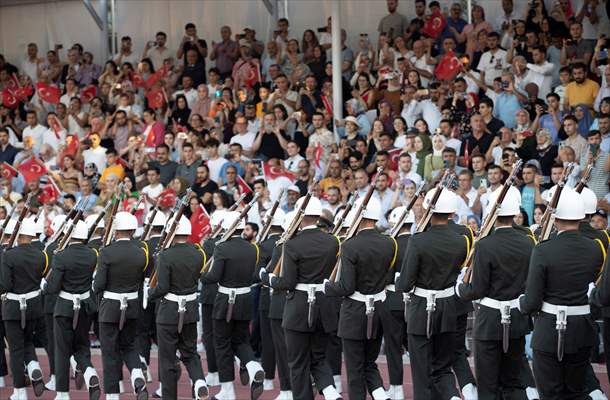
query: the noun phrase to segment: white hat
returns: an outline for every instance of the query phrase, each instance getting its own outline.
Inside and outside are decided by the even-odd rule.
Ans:
[[[362,218],[364,219],[377,220],[381,219],[382,215],[382,209],[381,204],[377,198],[371,197],[364,210],[363,209]],[[353,207],[357,210],[362,204],[364,200],[364,197],[359,197],[355,202]]]
[[[353,219],[355,215],[355,210],[351,209],[345,217],[342,224],[341,228],[347,228],[350,226]],[[344,214],[344,210],[342,209],[335,215],[334,222],[335,227],[339,222],[340,217]]]
[[[155,227],[162,227],[166,225],[167,219],[166,215],[162,212],[158,210],[152,222],[152,226]]]
[[[85,218],[85,222],[89,228],[89,230],[99,216],[99,214],[92,214]],[[104,229],[105,225],[103,217],[98,224],[97,223],[96,229]]]
[[[138,226],[137,218],[129,212],[122,211],[115,214],[115,222],[114,226],[116,231],[124,231],[137,230]]]
[[[66,215],[62,215],[56,215],[53,219],[50,226],[52,231],[54,232],[54,233],[58,231],[58,230],[66,219]]]
[[[289,227],[296,214],[296,210],[292,210],[292,211],[287,212],[284,217],[284,221],[282,225],[282,227],[284,231],[288,230]]]
[[[455,213],[457,209],[457,197],[454,193],[444,187],[436,203],[433,213]],[[433,190],[429,190],[426,194],[424,201],[424,208],[427,209],[435,193],[438,188],[434,188]]]
[[[192,229],[190,221],[183,215],[182,215],[177,227],[175,234],[176,235],[183,235],[190,236],[192,232]],[[173,222],[174,218],[173,217],[170,221],[171,224]]]
[[[506,194],[506,195],[499,208],[498,216],[513,216],[519,214],[520,210],[521,202],[521,195],[518,189],[513,186],[511,186]],[[489,196],[489,200],[486,212],[490,213],[497,200],[503,187],[499,187]]]
[[[278,208],[277,208],[272,220],[271,225],[274,226],[282,226],[285,218],[285,213],[282,209]],[[271,210],[267,210],[265,213],[265,218],[266,220],[271,212]]]
[[[10,219],[4,231],[5,235],[12,235],[13,232],[16,225],[16,220],[14,219]]]
[[[393,209],[389,216],[388,221],[390,225],[391,226],[395,226],[398,222],[399,218],[401,217],[404,212],[406,208],[405,206],[400,206]],[[411,209],[408,214],[403,223],[406,224],[410,224],[415,223],[415,215],[414,213]]]
[[[83,240],[88,238],[88,233],[89,227],[85,221],[78,221],[76,225],[73,229],[71,237],[73,239],[78,239]]]
[[[304,213],[305,216],[314,216],[318,217],[322,215],[323,208],[321,203],[319,199],[313,196],[311,196]],[[298,211],[305,198],[305,195],[297,200],[295,207]]]
[[[233,224],[239,217],[241,213],[236,211],[229,211],[231,212],[226,212],[226,213],[222,222],[222,228],[226,230],[230,228]],[[245,227],[245,220],[243,217],[239,222],[236,229],[238,230],[246,228]]]
[[[216,210],[211,216],[211,220],[210,222],[211,226],[215,227],[221,225],[222,222],[226,215],[227,211],[223,210]]]
[[[36,228],[36,233],[37,235],[43,233],[44,231],[44,217],[43,219],[41,215],[35,222]]]
[[[583,200],[584,204],[585,214],[592,214],[596,213],[597,209],[597,203],[598,199],[594,192],[590,189],[586,187],[582,187],[584,188],[580,194]]]
[[[19,232],[20,235],[30,236],[35,237],[36,235],[36,225],[33,217],[31,217],[23,219]]]
[[[356,125],[358,128],[359,130],[362,127],[358,120],[355,117],[351,116],[347,116],[345,119],[345,123],[350,122]]]
[[[568,187],[564,187],[561,193],[556,209],[555,215],[557,219],[568,220],[574,221],[583,219],[585,216],[585,204],[580,194],[573,189]]]
[[[288,186],[286,190],[288,191],[292,191],[300,194],[300,190],[298,186],[294,185],[289,185],[291,186]]]

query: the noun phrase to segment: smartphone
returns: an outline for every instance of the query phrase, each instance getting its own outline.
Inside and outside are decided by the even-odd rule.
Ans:
[[[489,187],[487,185],[487,180],[485,179],[481,179],[480,182],[480,186],[484,187],[485,188]]]
[[[263,163],[262,159],[252,159],[252,163],[257,166],[258,170],[261,171],[263,170]]]
[[[156,43],[155,41],[149,41],[148,43],[149,47],[155,47]]]
[[[217,98],[221,97],[221,90],[216,90],[215,95]]]

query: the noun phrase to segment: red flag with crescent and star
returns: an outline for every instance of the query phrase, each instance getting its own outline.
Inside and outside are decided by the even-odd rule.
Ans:
[[[48,84],[41,82],[36,82],[36,88],[38,92],[38,96],[44,101],[51,104],[55,104],[59,103],[61,96],[61,90],[56,85]]]
[[[283,176],[287,178],[292,182],[294,182],[295,178],[294,174],[288,171],[281,167],[276,166],[272,166],[266,161],[263,165],[263,175],[267,181],[271,181]]]
[[[19,101],[15,95],[10,90],[6,89],[4,89],[1,94],[2,94],[2,102],[3,106],[11,109],[15,109],[19,106]]]
[[[80,96],[81,100],[85,103],[89,103],[96,95],[96,86],[94,85],[86,85],[81,91]]]
[[[42,204],[50,204],[55,203],[61,194],[56,187],[56,186],[50,183],[47,183],[41,187],[41,192],[38,196],[38,201]]]
[[[246,194],[251,193],[253,192],[251,188],[245,180],[239,175],[237,175],[237,180],[236,180],[238,185],[240,194]]]
[[[163,190],[159,195],[160,201],[160,203],[159,201],[160,206],[166,208],[173,207],[175,204],[177,200],[177,196],[175,192],[175,191],[170,188]]]
[[[3,178],[10,180],[11,179],[17,176],[18,172],[17,170],[8,163],[7,162],[3,162],[0,166],[0,172]]]
[[[157,89],[150,90],[150,91],[146,93],[146,98],[148,102],[148,106],[151,108],[155,109],[163,107],[165,103],[165,98],[163,92],[161,88],[157,88]]]
[[[210,234],[211,230],[210,217],[204,207],[200,204],[196,211],[192,215],[190,219],[192,230],[192,232],[188,239],[189,242],[194,243],[200,243],[203,238]]]
[[[422,29],[421,28],[421,33],[431,38],[435,39],[441,34],[444,29],[446,25],[446,21],[444,17],[440,11],[435,11],[430,17]]]
[[[435,76],[440,80],[445,80],[449,81],[452,80],[459,74],[461,65],[460,62],[453,51],[449,51],[440,60],[435,70]]]
[[[28,85],[21,87],[17,88],[13,93],[16,98],[20,101],[28,102],[27,101],[34,93],[34,89],[32,85],[28,83]]]
[[[19,80],[16,74],[14,72],[8,79],[6,88],[12,92],[13,92],[19,88],[20,86]]]
[[[35,157],[31,157],[31,158],[19,165],[18,170],[23,176],[26,183],[39,179],[43,175],[47,173],[47,169],[41,161]]]

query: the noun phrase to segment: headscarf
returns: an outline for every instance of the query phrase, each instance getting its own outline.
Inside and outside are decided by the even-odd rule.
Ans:
[[[593,118],[590,111],[589,112],[589,107],[585,104],[579,104],[575,106],[575,110],[580,108],[583,112],[583,118],[578,121],[578,131],[581,136],[586,137],[593,122]]]

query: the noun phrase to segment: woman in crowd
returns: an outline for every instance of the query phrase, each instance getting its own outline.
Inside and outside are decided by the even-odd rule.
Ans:
[[[81,171],[75,163],[74,157],[70,155],[65,155],[63,158],[63,166],[62,170],[60,174],[62,186],[63,191],[67,193],[73,194],[78,193],[80,185],[80,181],[83,179],[83,175]]]
[[[590,111],[588,106],[584,104],[577,104],[574,109],[574,115],[578,122],[578,126],[577,130],[580,135],[586,138],[593,122],[593,118]]]
[[[445,148],[446,142],[446,138],[442,135],[436,135],[432,136],[432,153],[426,155],[424,161],[424,174],[423,176],[426,181],[433,181],[437,176],[439,172],[444,169],[443,152]]]
[[[169,122],[170,122],[174,125],[177,125],[183,127],[188,127],[188,123],[191,112],[186,99],[185,95],[179,94],[181,95],[176,96],[175,105],[171,114]]]
[[[318,39],[316,35],[312,29],[308,29],[304,31],[302,38],[301,48],[303,55],[303,63],[309,64],[315,58],[314,51],[315,47],[319,45]]]
[[[541,168],[542,175],[545,177],[545,181],[550,181],[551,168],[555,164],[558,154],[558,147],[559,146],[552,144],[552,139],[550,133],[547,129],[540,129],[536,134],[536,156],[533,158],[539,161]]]

